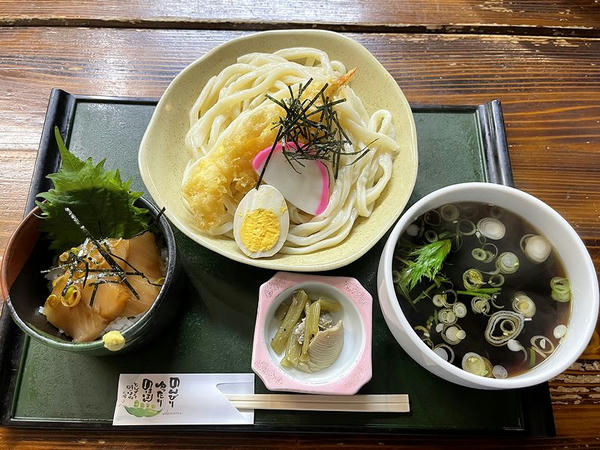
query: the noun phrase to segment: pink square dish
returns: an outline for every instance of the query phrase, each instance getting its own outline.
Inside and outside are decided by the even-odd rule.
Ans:
[[[252,369],[262,380],[267,388],[272,391],[285,391],[318,394],[343,395],[353,395],[366,383],[370,380],[372,375],[371,354],[372,320],[372,296],[355,278],[310,275],[282,272],[278,272],[268,281],[260,286],[258,307],[254,334],[252,360]],[[280,366],[281,355],[277,355],[270,345],[271,340],[279,327],[279,322],[275,317],[275,312],[281,303],[292,296],[297,289],[304,289],[312,299],[322,295],[336,300],[343,307],[333,315],[335,320],[342,319],[344,330],[344,343],[338,359],[329,367],[313,373],[307,373],[294,368],[287,369]]]

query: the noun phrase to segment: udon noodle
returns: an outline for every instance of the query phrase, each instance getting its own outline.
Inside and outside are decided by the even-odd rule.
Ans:
[[[312,216],[289,204],[290,228],[287,240],[280,252],[290,254],[305,254],[337,245],[347,237],[358,217],[369,217],[378,199],[392,175],[393,159],[398,149],[391,113],[386,110],[379,110],[370,115],[359,98],[349,85],[335,82],[347,72],[342,62],[330,60],[326,52],[311,48],[290,48],[271,53],[252,53],[239,57],[237,63],[229,66],[208,81],[189,113],[190,128],[186,136],[186,143],[193,155],[184,174],[182,188],[184,201],[202,232],[215,235],[231,235],[234,211],[242,196],[256,184],[257,177],[250,165],[255,154],[272,143],[276,136],[273,124],[283,112],[281,108],[265,97],[266,93],[277,99],[288,98],[290,86],[296,92],[299,85],[313,79],[314,96],[325,83],[331,84],[329,93],[334,99],[343,98],[347,100],[335,106],[340,123],[353,144],[344,148],[348,155],[342,155],[338,177],[331,182],[329,205],[320,215]],[[370,150],[356,162],[356,153],[368,146]],[[238,164],[232,169],[231,163]]]

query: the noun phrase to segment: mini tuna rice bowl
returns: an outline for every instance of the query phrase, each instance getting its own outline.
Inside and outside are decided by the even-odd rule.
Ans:
[[[152,334],[164,320],[160,316],[176,309],[173,304],[165,306],[168,289],[175,274],[176,259],[174,238],[168,223],[159,210],[135,192],[129,190],[129,182],[122,182],[118,170],[104,170],[104,160],[95,165],[90,159],[84,162],[68,151],[57,131],[56,136],[63,164],[58,172],[49,176],[54,185],[53,189],[38,195],[38,206],[24,219],[11,238],[2,265],[2,291],[14,321],[27,334],[47,345],[64,350],[96,354],[107,354],[133,347]]]

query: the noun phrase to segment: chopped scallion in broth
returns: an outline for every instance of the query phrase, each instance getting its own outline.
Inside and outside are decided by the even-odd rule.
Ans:
[[[498,206],[472,202],[465,202],[446,205],[426,213],[409,226],[398,242],[395,253],[393,273],[396,290],[402,310],[416,333],[438,356],[455,365],[480,376],[503,378],[517,376],[542,363],[552,354],[566,334],[570,311],[571,290],[561,262],[549,241],[524,219]]]

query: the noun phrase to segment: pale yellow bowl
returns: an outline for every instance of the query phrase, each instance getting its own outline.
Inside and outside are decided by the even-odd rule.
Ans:
[[[174,78],[159,101],[140,145],[138,162],[142,178],[149,192],[159,207],[165,207],[167,216],[178,229],[201,245],[231,259],[251,265],[270,269],[307,272],[329,270],[349,264],[367,252],[385,233],[400,215],[412,192],[417,177],[417,146],[415,125],[409,104],[395,80],[367,49],[353,40],[336,33],[318,30],[285,30],[263,32],[232,40],[214,49],[190,65]],[[278,254],[265,259],[250,259],[241,252],[232,238],[203,235],[194,227],[193,218],[185,208],[180,193],[183,172],[191,155],[183,143],[189,126],[188,112],[207,81],[227,66],[233,64],[239,56],[253,52],[272,52],[279,49],[299,46],[314,47],[327,52],[330,58],[342,61],[348,69],[356,66],[357,72],[350,86],[360,96],[369,114],[381,108],[391,111],[396,131],[396,138],[401,150],[394,160],[393,175],[370,217],[358,219],[348,237],[335,247],[303,255]]]

